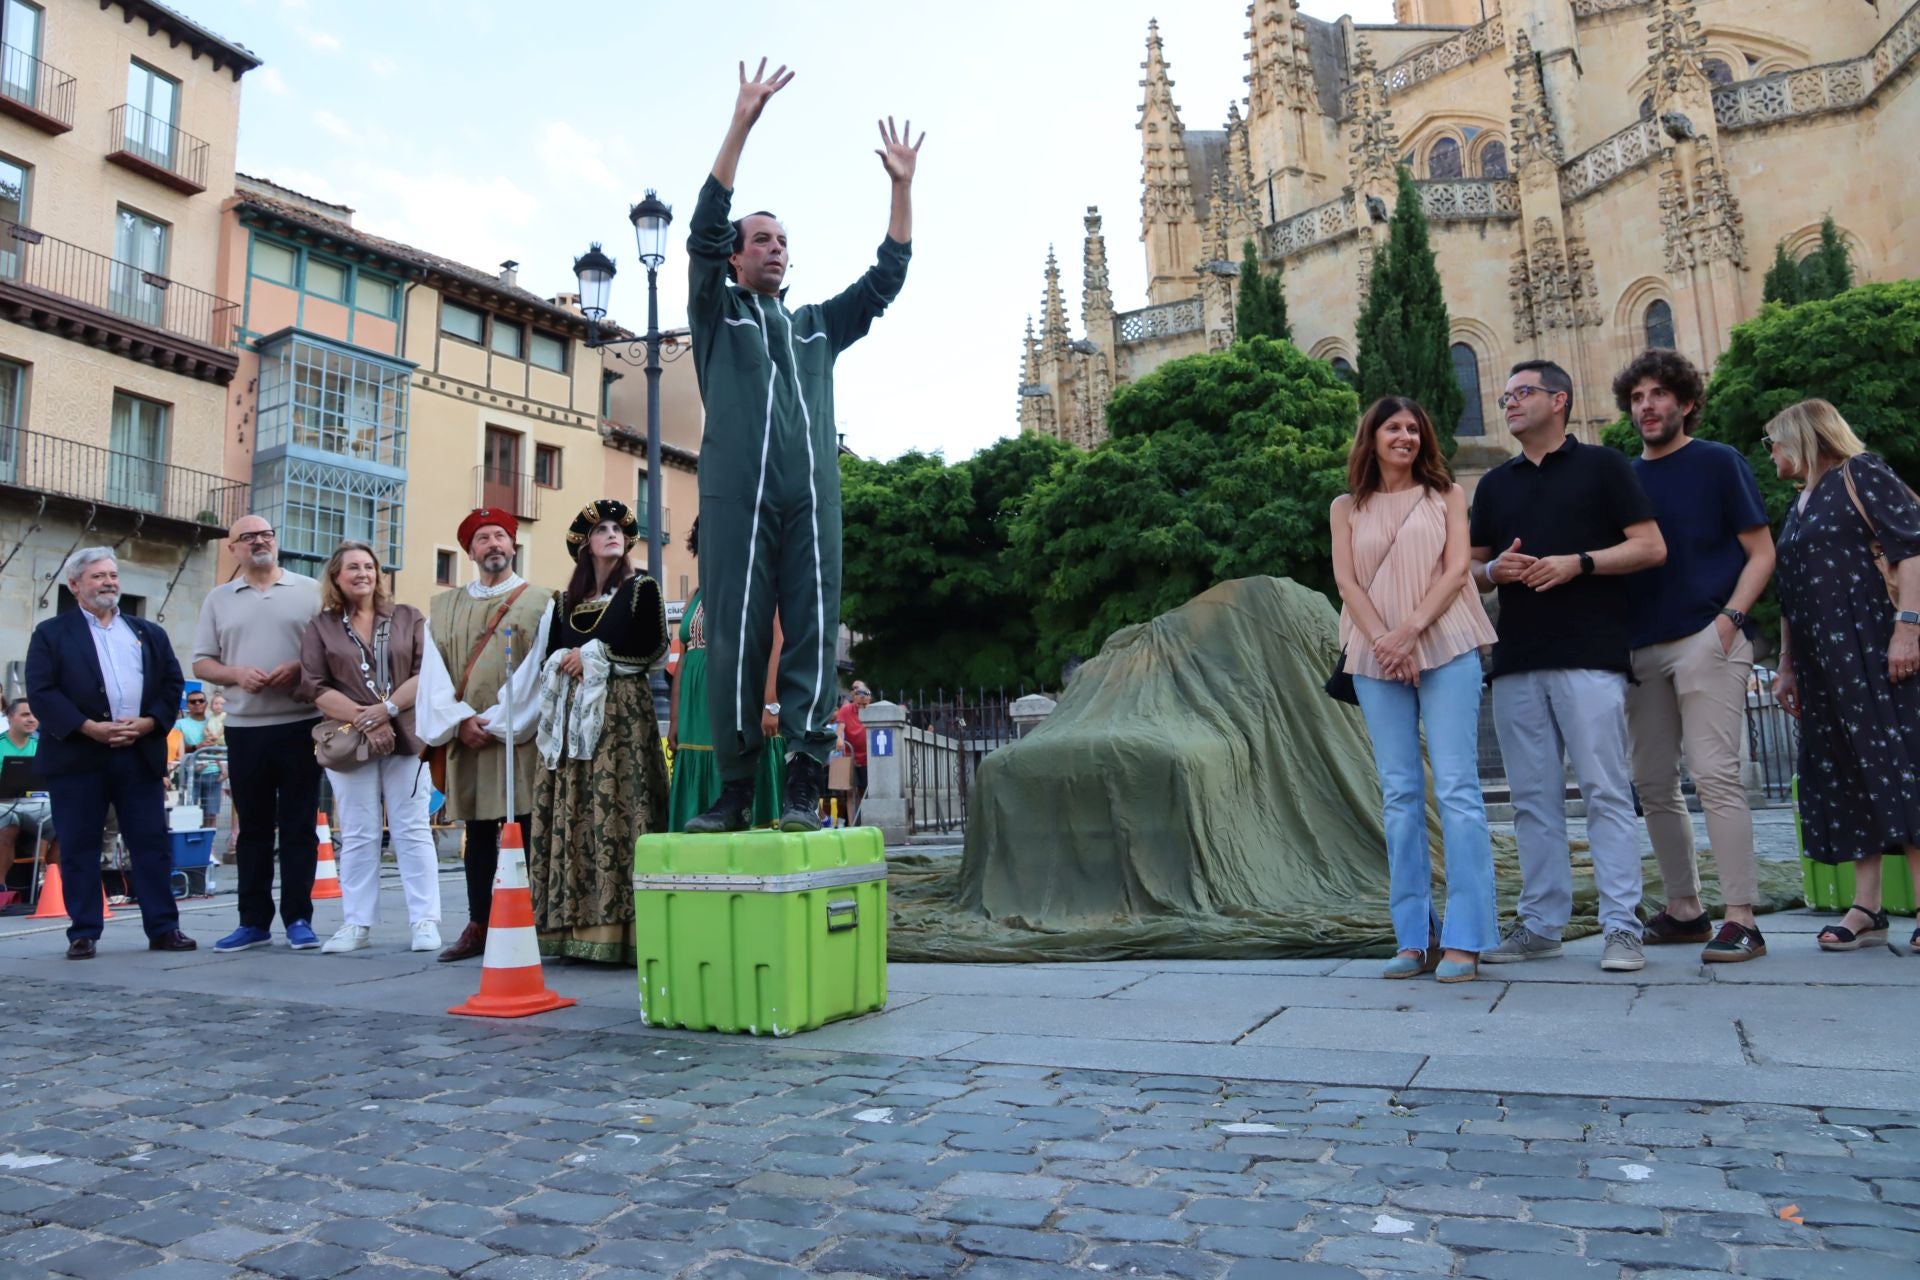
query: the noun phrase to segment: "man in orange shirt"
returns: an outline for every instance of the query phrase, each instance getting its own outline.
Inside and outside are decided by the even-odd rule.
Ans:
[[[847,822],[852,825],[867,785],[867,732],[860,718],[860,710],[872,702],[872,693],[864,682],[855,680],[852,685],[850,698],[836,711],[834,718],[839,738],[838,751],[852,754],[853,776],[847,809]]]

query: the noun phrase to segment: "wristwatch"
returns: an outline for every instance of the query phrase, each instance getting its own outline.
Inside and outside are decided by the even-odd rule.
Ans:
[[[1747,615],[1739,609],[1728,607],[1720,610],[1720,614],[1725,616],[1732,620],[1736,628],[1743,628],[1747,621]],[[1916,621],[1920,621],[1920,615],[1916,615]]]
[[[1920,613],[1912,610],[1898,610],[1895,616],[1896,624],[1920,625]]]
[[[383,700],[382,704],[391,721],[392,720],[397,720],[400,710],[391,700]]]
[[[778,702],[768,702],[763,708],[766,713],[775,716],[779,715],[781,711],[781,704]]]
[[[1595,570],[1595,564],[1591,555],[1585,552],[1581,552],[1577,554],[1580,564],[1580,571],[1582,575],[1591,575]]]

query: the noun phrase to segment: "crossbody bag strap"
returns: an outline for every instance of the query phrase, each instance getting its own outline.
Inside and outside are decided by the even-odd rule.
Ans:
[[[1400,533],[1410,521],[1412,516],[1427,501],[1428,495],[1423,494],[1420,500],[1413,505],[1398,527],[1397,526],[1379,563],[1363,588],[1363,594],[1370,594],[1371,586],[1373,582],[1383,570]]]
[[[489,642],[517,600],[530,584],[523,582],[511,592],[474,644],[462,675],[455,689],[455,701],[461,701],[479,660]]]
[[[1850,472],[1850,459],[1841,465],[1840,469],[1845,487],[1852,504],[1867,527],[1871,538],[1877,546],[1878,542],[1877,528],[1863,505]]]

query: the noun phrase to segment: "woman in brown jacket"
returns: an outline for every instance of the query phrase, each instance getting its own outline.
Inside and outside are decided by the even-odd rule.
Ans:
[[[439,951],[440,892],[437,857],[428,826],[429,784],[411,716],[423,648],[428,641],[424,615],[412,606],[393,604],[387,596],[377,556],[366,542],[346,541],[332,554],[321,577],[321,608],[302,637],[300,698],[316,705],[326,727],[350,726],[368,741],[370,758],[327,769],[341,838],[337,853],[345,919],[343,927],[321,948],[324,953],[341,953],[368,947],[372,927],[378,923],[382,811],[401,874],[411,925],[413,951]]]

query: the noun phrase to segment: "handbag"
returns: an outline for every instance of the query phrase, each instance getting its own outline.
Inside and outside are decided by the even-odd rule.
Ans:
[[[1323,687],[1328,696],[1337,701],[1357,706],[1359,702],[1353,675],[1346,670],[1348,647],[1343,645],[1332,671]],[[1395,531],[1379,564],[1363,589],[1363,593],[1370,592],[1371,585],[1385,565],[1399,534],[1411,517],[1425,502],[1424,495],[1420,501],[1415,503]]]
[[[508,595],[471,648],[466,666],[454,691],[455,702],[462,701],[476,666],[486,647],[514,604],[530,584],[523,582]],[[446,775],[448,754],[451,742],[425,748],[423,755],[433,787],[444,794],[446,790]]]
[[[1897,609],[1901,606],[1896,568],[1889,562],[1878,534],[1877,528],[1863,505],[1850,472],[1850,459],[1840,466],[1844,484],[1851,502],[1869,531],[1869,552],[1876,568],[1882,576],[1889,598]],[[1909,488],[1908,493],[1920,502],[1920,497]]]
[[[343,772],[355,770],[373,759],[390,754],[394,748],[391,744],[383,750],[376,750],[366,735],[349,722],[324,720],[311,730],[316,762],[323,768]],[[390,618],[381,618],[376,623],[373,654],[369,654],[350,624],[343,619],[343,626],[364,657],[369,657],[376,669],[376,691],[383,700],[391,695],[392,687],[389,664],[389,646]],[[397,743],[399,725],[392,725]]]

